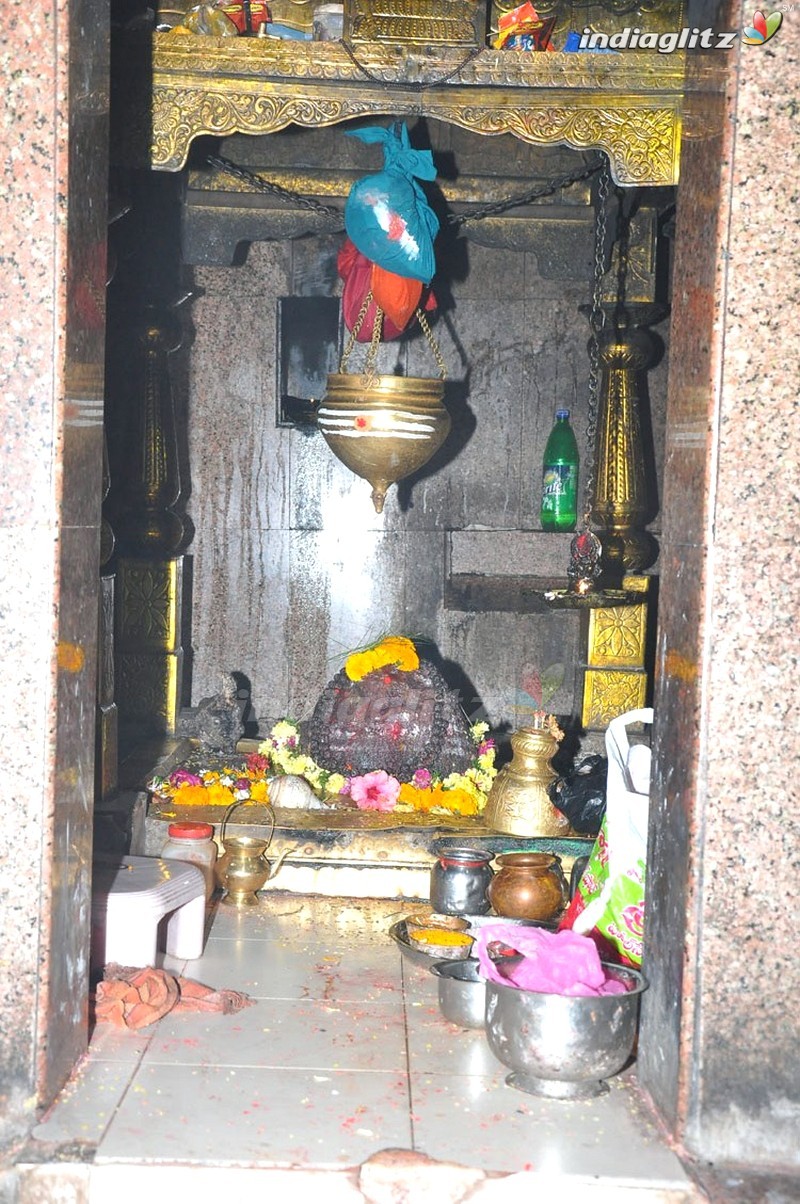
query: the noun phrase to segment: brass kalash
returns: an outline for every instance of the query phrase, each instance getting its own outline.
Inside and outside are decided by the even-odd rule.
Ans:
[[[368,291],[340,361],[340,372],[328,375],[326,393],[317,412],[317,425],[331,450],[351,471],[370,482],[375,512],[382,513],[387,490],[391,484],[410,475],[423,467],[443,444],[451,428],[451,419],[443,403],[446,367],[422,309],[417,309],[416,316],[433,352],[440,370],[440,379],[376,374],[375,368],[383,324],[383,312],[377,307],[365,370],[362,374],[346,373],[347,363],[369,307],[373,304],[372,294]]]

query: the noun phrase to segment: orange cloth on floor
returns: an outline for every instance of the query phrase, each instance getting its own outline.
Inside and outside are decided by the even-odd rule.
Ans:
[[[228,989],[216,990],[190,979],[172,975],[163,970],[150,967],[132,968],[109,964],[104,971],[104,979],[97,984],[95,996],[95,1017],[98,1022],[109,1022],[119,1027],[137,1030],[153,1023],[171,1011],[186,1012],[233,1013],[255,1002],[245,994]]]

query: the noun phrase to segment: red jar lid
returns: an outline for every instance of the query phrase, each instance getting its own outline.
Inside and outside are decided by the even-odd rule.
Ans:
[[[168,836],[175,837],[181,839],[204,839],[213,835],[213,825],[203,822],[179,822],[168,825]]]

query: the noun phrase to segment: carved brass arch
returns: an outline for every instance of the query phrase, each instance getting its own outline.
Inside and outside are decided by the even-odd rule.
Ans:
[[[153,35],[151,167],[174,172],[184,167],[192,141],[202,135],[269,134],[292,124],[305,127],[328,126],[354,118],[384,115],[430,117],[487,136],[510,133],[528,143],[602,149],[608,154],[613,176],[620,185],[675,185],[678,178],[684,60],[681,56],[634,52],[612,56],[583,54],[529,54],[525,52],[482,50],[465,62],[463,48],[441,47],[434,60],[426,55],[373,44],[359,46],[356,64],[341,43],[286,43],[265,39],[213,39],[167,33]]]

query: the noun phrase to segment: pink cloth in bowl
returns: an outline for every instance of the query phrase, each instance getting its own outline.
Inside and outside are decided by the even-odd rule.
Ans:
[[[606,975],[596,947],[591,938],[568,930],[554,932],[541,928],[499,923],[480,927],[475,943],[481,975],[488,981],[529,991],[568,996],[608,995],[626,993],[625,984]],[[498,963],[489,956],[488,947],[497,942],[523,956],[521,961],[503,964],[503,958]]]

